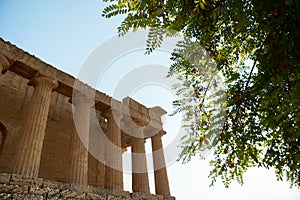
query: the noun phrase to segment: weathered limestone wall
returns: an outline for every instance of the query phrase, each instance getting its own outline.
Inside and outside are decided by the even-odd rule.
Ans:
[[[0,199],[29,200],[35,199],[39,200],[49,200],[72,199],[77,199],[110,200],[140,200],[144,199],[151,200],[175,200],[175,197],[164,197],[160,195],[155,195],[140,193],[131,193],[123,191],[115,190],[102,189],[89,186],[81,186],[72,184],[62,183],[46,180],[41,178],[35,179],[23,177],[19,175],[15,175],[0,173]]]
[[[75,130],[72,113],[72,108],[68,98],[56,92],[52,92],[51,103],[48,118],[46,131],[42,153],[41,163],[39,173],[39,177],[55,181],[66,182],[67,171],[69,167],[69,152],[71,137],[71,133]],[[20,136],[20,132],[23,126],[24,115],[27,111],[28,104],[31,98],[34,88],[27,85],[28,80],[12,72],[8,71],[0,77],[0,122],[7,128],[7,137],[5,141],[3,150],[0,156],[0,172],[11,173],[11,163],[13,159]],[[89,184],[92,185],[97,186],[98,162],[93,156],[89,154]],[[91,132],[95,132],[98,131],[96,126],[91,126]]]
[[[14,155],[16,149],[15,147],[17,144],[17,140],[19,137],[22,126],[23,117],[26,112],[26,108],[32,94],[32,90],[29,89],[30,87],[26,85],[28,80],[8,71],[5,75],[0,77],[0,122],[6,127],[7,131],[7,137],[4,146],[3,150],[0,156],[0,172],[10,172],[10,165]]]

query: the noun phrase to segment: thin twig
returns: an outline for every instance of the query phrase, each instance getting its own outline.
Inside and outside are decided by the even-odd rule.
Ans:
[[[245,86],[245,90],[247,89],[250,82],[250,81],[252,74],[257,62],[257,57],[254,62],[251,70],[249,75]],[[259,49],[256,49],[254,54],[253,55],[265,45],[267,40],[269,37],[269,35],[267,35],[263,42],[261,44],[258,48]]]
[[[245,92],[248,87],[252,74],[254,69],[256,65],[257,59],[256,59],[253,64],[249,75],[245,86]]]

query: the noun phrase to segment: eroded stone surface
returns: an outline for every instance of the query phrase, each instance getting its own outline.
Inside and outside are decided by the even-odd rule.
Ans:
[[[160,195],[154,195],[136,192],[131,194],[125,191],[113,190],[97,188],[89,186],[84,187],[79,185],[56,182],[43,179],[33,179],[13,174],[13,175],[2,173],[0,173],[0,177],[6,177],[1,179],[0,186],[0,199],[7,199],[22,200],[27,199],[34,200],[32,199],[42,200],[69,199],[100,200],[175,200],[175,197],[164,197]],[[8,181],[8,177],[14,177],[15,178]]]

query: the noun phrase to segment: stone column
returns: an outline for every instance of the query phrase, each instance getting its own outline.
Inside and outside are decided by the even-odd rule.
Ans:
[[[15,156],[12,168],[13,173],[19,174],[31,177],[36,178],[38,177],[40,162],[42,151],[43,143],[47,121],[48,114],[51,101],[52,90],[58,86],[57,82],[46,77],[35,77],[29,82],[34,86],[34,90],[26,115],[24,118],[25,119],[18,147]]]
[[[161,138],[165,132],[164,131],[160,131],[159,133],[151,137],[153,156],[153,160],[155,184],[155,188],[156,194],[166,196],[170,196],[169,182],[166,167],[165,160],[163,151],[163,147]]]
[[[97,187],[102,188],[104,188],[105,180],[105,164],[101,163],[103,162],[98,161],[97,168],[98,173],[96,179],[97,183]]]
[[[122,115],[119,111],[113,110],[109,110],[103,113],[103,116],[107,117],[108,123],[106,135],[108,140],[105,143],[105,183],[104,187],[110,189],[114,189],[123,190],[123,181],[122,160],[122,156],[121,137],[120,120],[121,122]]]
[[[73,183],[83,185],[88,185],[88,152],[89,138],[90,116],[91,106],[94,105],[94,101],[88,98],[82,94],[76,94],[72,100],[73,106],[73,115],[75,126],[71,140],[70,149],[69,165],[68,175],[67,179],[69,183]]]
[[[10,63],[7,58],[1,55],[0,56],[0,74],[1,74],[8,70],[11,64]]]
[[[139,192],[150,193],[148,175],[147,164],[145,150],[144,139],[145,138],[142,137],[138,138],[132,138],[130,141],[131,148],[132,170],[132,188],[133,192]]]

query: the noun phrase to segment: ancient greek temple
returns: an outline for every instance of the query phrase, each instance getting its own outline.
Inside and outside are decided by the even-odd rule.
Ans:
[[[20,197],[37,196],[46,199],[56,198],[87,199],[176,199],[170,195],[169,183],[163,149],[162,137],[167,133],[163,130],[161,118],[166,112],[160,107],[148,108],[129,97],[118,101],[59,70],[0,38],[0,128],[1,134],[0,167],[0,199],[2,193],[7,196],[20,195]],[[132,188],[132,193],[124,191],[123,180],[123,170],[122,155],[131,146]],[[150,194],[145,144],[146,140],[151,140],[155,187],[155,194]]]

